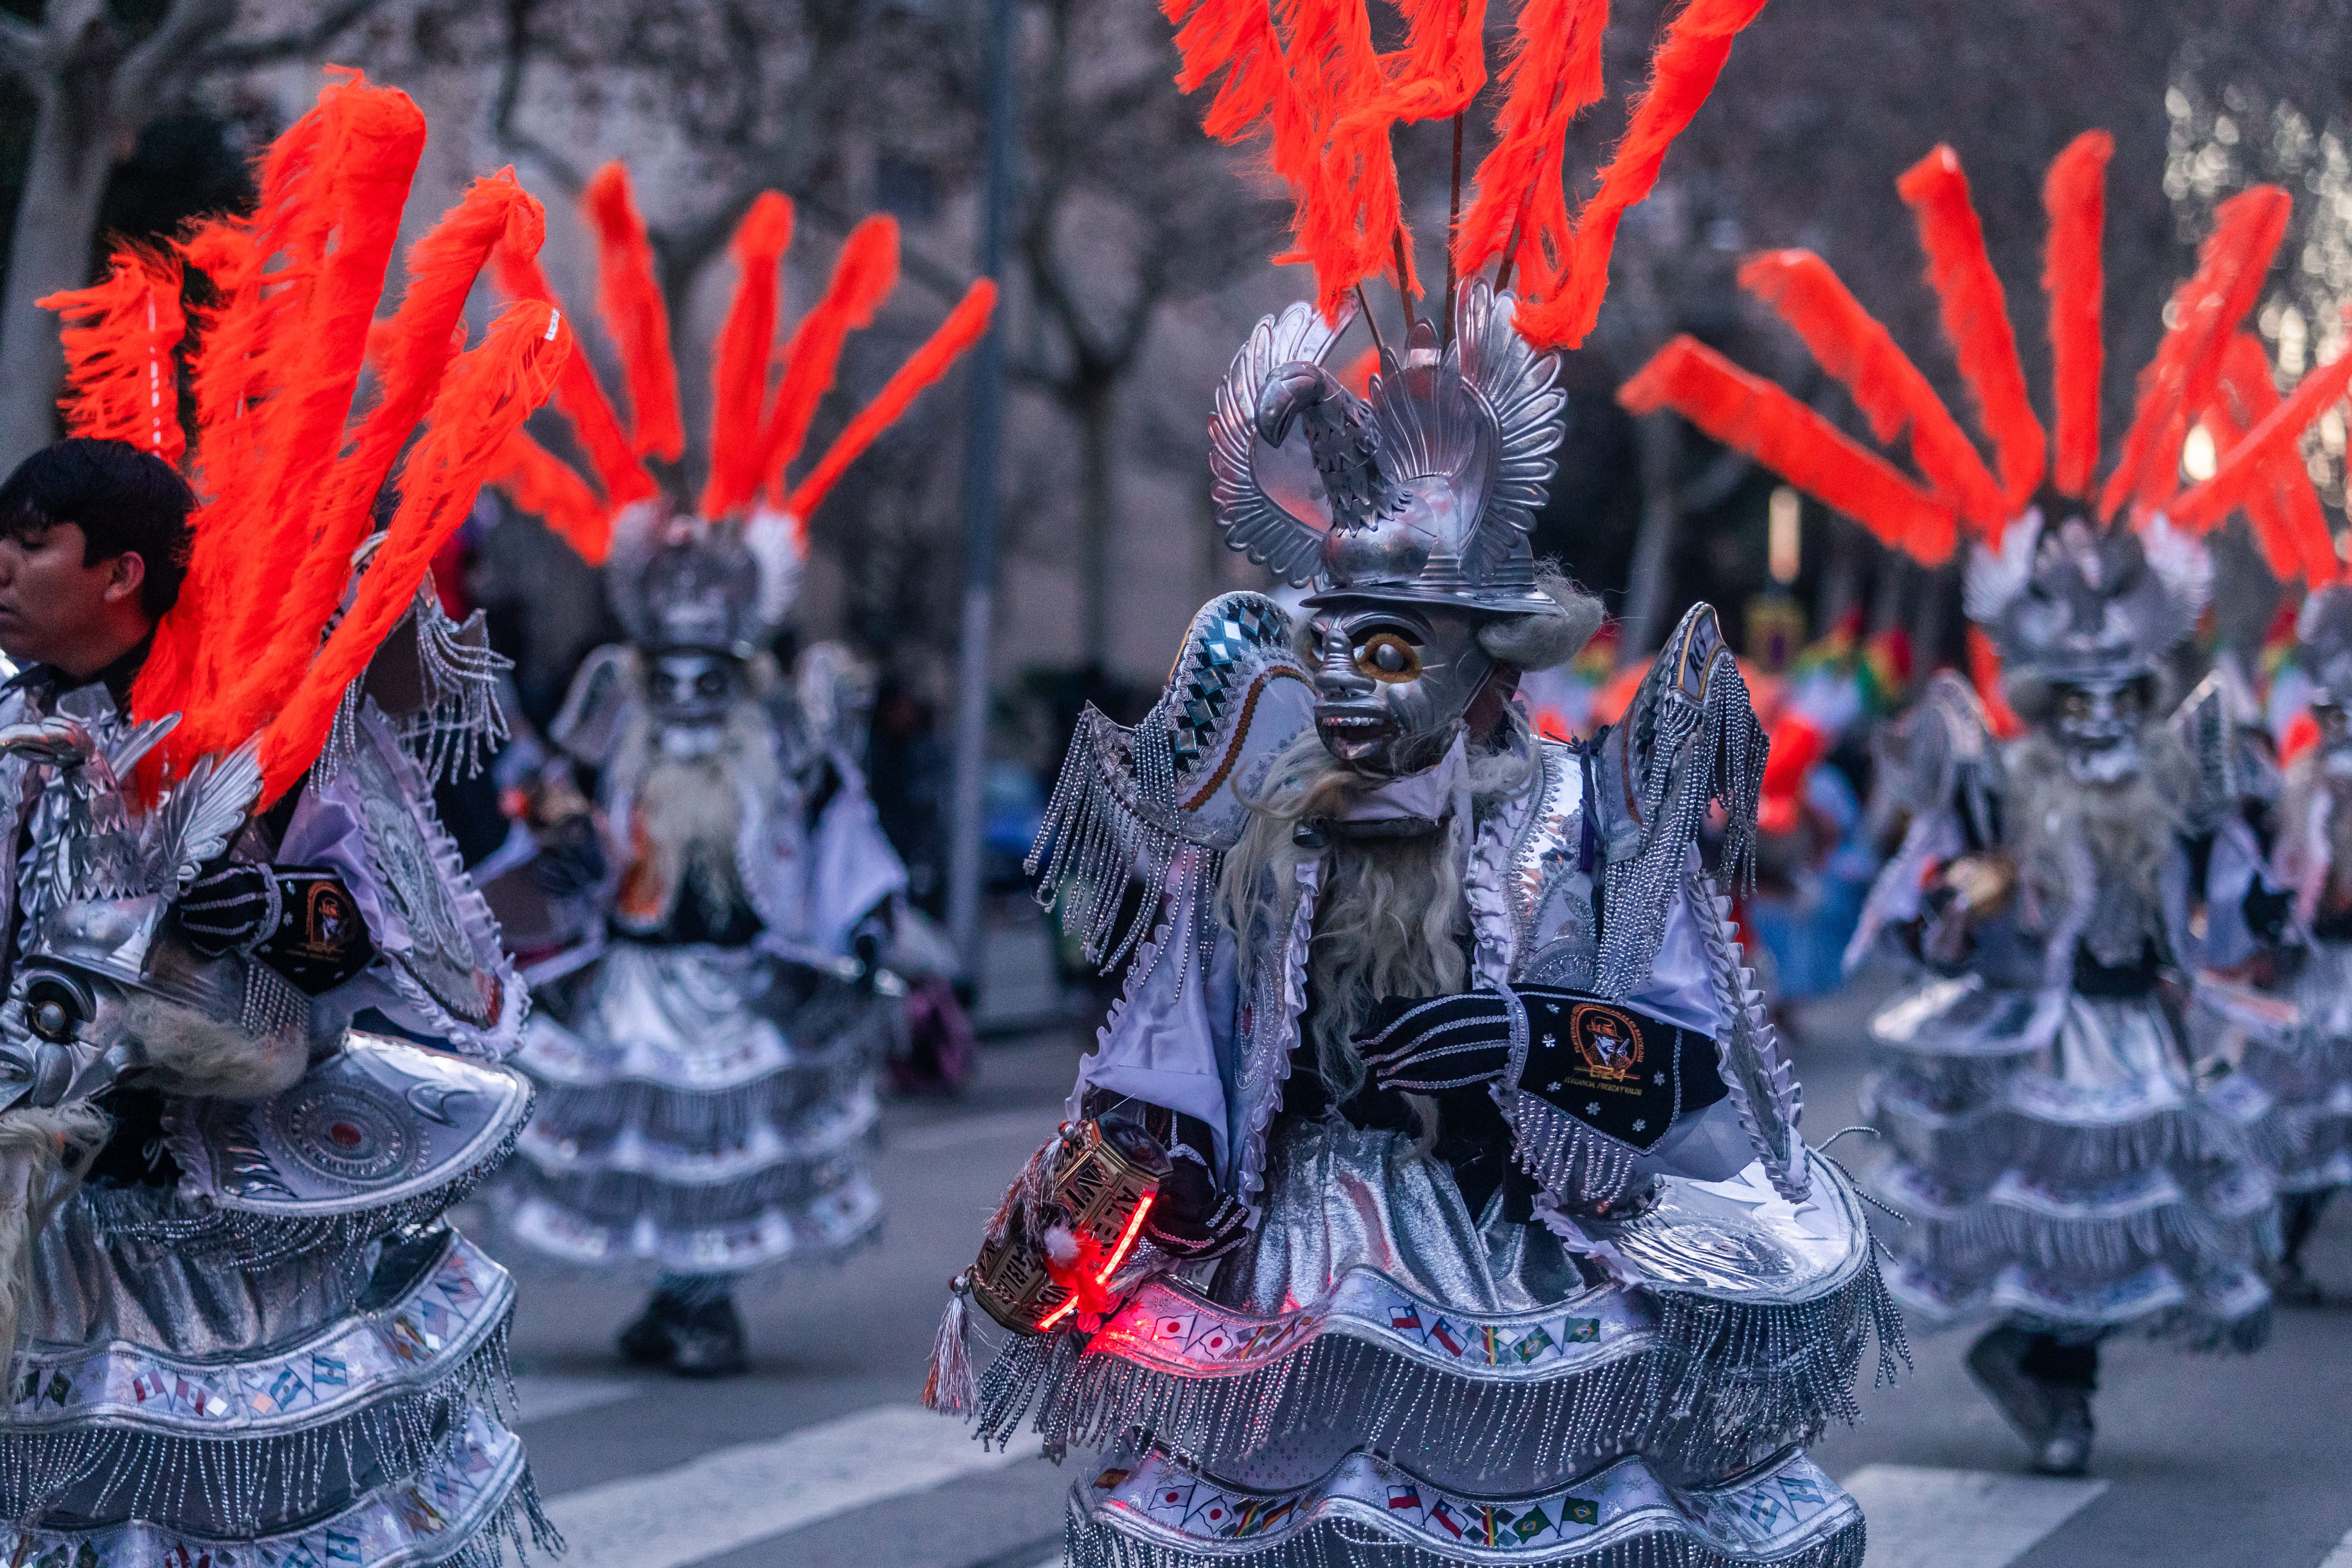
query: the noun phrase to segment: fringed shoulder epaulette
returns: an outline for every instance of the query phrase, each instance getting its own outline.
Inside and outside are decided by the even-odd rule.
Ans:
[[[392,722],[401,743],[432,782],[472,777],[510,733],[499,693],[500,681],[513,665],[488,646],[485,611],[477,609],[461,624],[445,612],[429,575],[417,590],[410,609],[381,643],[359,679],[348,686],[315,769],[319,780],[331,779],[349,760],[357,742],[358,704],[371,699]]]
[[[2226,671],[2217,668],[2200,681],[2171,716],[2169,724],[2188,751],[2195,767],[2195,797],[2184,805],[2191,834],[2209,833],[2251,801],[2274,800],[2280,788],[2276,771],[2245,731],[2240,716],[2252,700],[2231,682]]]
[[[1597,990],[1620,998],[1639,986],[1650,972],[1671,902],[1688,877],[1686,858],[1711,805],[1720,804],[1727,817],[1719,874],[1729,888],[1752,872],[1758,806],[1769,744],[1713,608],[1702,602],[1688,610],[1651,666],[1623,719],[1606,737],[1599,769],[1603,847],[1609,864]]]
[[[1082,714],[1026,865],[1045,907],[1061,905],[1066,924],[1079,934],[1087,959],[1106,970],[1121,963],[1150,926],[1173,874],[1189,879],[1198,909],[1208,908],[1223,853],[1238,842],[1248,819],[1241,791],[1256,786],[1269,761],[1312,724],[1313,683],[1290,642],[1290,617],[1275,601],[1259,593],[1236,592],[1215,598],[1195,616],[1161,697],[1131,730],[1090,706]],[[1142,882],[1142,902],[1125,923],[1120,919],[1130,879]]]

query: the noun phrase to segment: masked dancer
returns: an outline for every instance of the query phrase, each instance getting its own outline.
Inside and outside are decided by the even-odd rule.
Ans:
[[[2302,1256],[2331,1194],[2352,1180],[2352,847],[2346,847],[2352,814],[2352,588],[2331,583],[2310,593],[2296,617],[2294,659],[2305,680],[2314,740],[2286,767],[2283,786],[2270,808],[2271,881],[2293,899],[2286,940],[2278,952],[2263,953],[2243,977],[2267,982],[2251,1000],[2238,985],[2211,975],[2200,977],[2200,992],[2234,1036],[2243,1079],[2261,1092],[2248,1110],[2262,1117],[2264,1153],[2276,1170],[2284,1244],[2273,1279],[2281,1299],[2308,1305],[2321,1299]]]
[[[117,252],[104,282],[45,301],[66,317],[68,440],[30,457],[0,489],[0,645],[21,668],[0,693],[0,828],[7,846],[0,1126],[11,1195],[0,1246],[14,1369],[0,1428],[0,1489],[19,1563],[495,1563],[528,1523],[550,1544],[518,1439],[499,1414],[511,1281],[442,1216],[512,1148],[531,1093],[500,1059],[516,1043],[527,998],[430,803],[428,765],[467,763],[499,725],[481,625],[443,618],[426,567],[468,512],[491,456],[548,392],[572,348],[566,322],[543,303],[516,305],[466,348],[466,297],[493,247],[536,249],[543,219],[509,175],[484,179],[409,250],[398,310],[374,319],[426,127],[409,98],[345,73],[260,158],[253,214],[203,222],[164,248]],[[183,312],[184,287],[200,274],[202,308]]]
[[[1622,724],[1581,746],[1538,739],[1513,692],[1520,672],[1563,664],[1598,626],[1601,609],[1530,549],[1565,416],[1555,352],[1591,328],[1613,215],[1637,200],[1753,7],[1696,6],[1672,26],[1624,144],[1570,235],[1559,178],[1560,128],[1534,111],[1599,59],[1598,7],[1564,40],[1529,6],[1498,145],[1458,230],[1460,280],[1388,335],[1367,396],[1351,395],[1328,366],[1367,279],[1407,252],[1381,217],[1370,247],[1316,255],[1320,299],[1261,321],[1218,388],[1210,426],[1214,493],[1225,540],[1308,595],[1296,621],[1261,593],[1226,594],[1196,616],[1160,703],[1132,730],[1087,715],[1039,837],[1047,889],[1128,974],[1070,1098],[1067,1120],[1014,1183],[943,1323],[929,1397],[1007,1439],[1031,1410],[1050,1447],[1106,1447],[1073,1486],[1068,1554],[1076,1564],[1423,1563],[1859,1563],[1860,1512],[1801,1448],[1830,1417],[1853,1414],[1852,1385],[1874,1322],[1885,1358],[1896,1334],[1853,1193],[1798,1136],[1799,1097],[1697,840],[1711,808],[1728,814],[1724,880],[1749,856],[1765,742],[1712,610],[1697,605],[1675,627]],[[1398,61],[1364,58],[1335,111],[1378,125],[1351,195],[1377,212]],[[1251,82],[1202,5],[1180,34],[1191,82],[1234,64],[1212,122]],[[1466,106],[1483,71],[1474,30],[1456,74],[1413,114]],[[1011,1334],[975,1379],[969,1301]],[[1328,183],[1303,194],[1301,234],[1343,230]],[[1550,171],[1517,237],[1528,185],[1504,182],[1518,161]],[[1444,7],[1426,7],[1409,48],[1436,51]],[[1145,878],[1140,917],[1118,936],[1130,871]],[[1484,268],[1499,259],[1537,302],[1498,290]]]
[[[647,240],[624,169],[614,163],[591,181],[583,206],[599,239],[599,303],[624,364],[633,417],[625,429],[583,359],[556,396],[594,471],[593,482],[523,436],[510,443],[498,483],[605,569],[608,596],[630,640],[591,655],[550,731],[562,759],[533,788],[535,826],[551,850],[530,872],[554,889],[565,939],[526,970],[541,1005],[517,1060],[540,1084],[541,1106],[500,1198],[518,1237],[553,1258],[587,1266],[641,1265],[658,1274],[650,1302],[618,1342],[625,1358],[694,1377],[735,1374],[749,1364],[735,1288],[749,1274],[793,1260],[835,1257],[874,1235],[883,1213],[864,1160],[875,1129],[874,1074],[901,1005],[882,963],[906,873],[880,830],[855,757],[863,711],[853,674],[825,647],[804,654],[800,686],[789,687],[769,650],[793,604],[810,513],[850,461],[985,329],[994,291],[982,281],[793,486],[784,486],[851,328],[868,323],[897,281],[897,229],[888,217],[871,217],[850,233],[824,293],[784,344],[776,343],[781,276],[793,208],[772,192],[754,204],[733,238],[739,284],[714,352],[713,429],[698,511],[675,513],[646,460],[674,464],[684,451],[674,363]],[[518,257],[500,281],[517,298],[553,298],[537,268]],[[772,391],[768,367],[781,354],[786,375]]]
[[[1898,348],[1816,256],[1786,250],[1751,258],[1741,279],[1793,328],[1883,436],[1907,428],[1919,480],[1848,438],[1802,404],[1687,338],[1668,345],[1619,395],[1635,411],[1672,407],[1927,563],[1947,559],[1961,528],[1973,539],[1965,604],[2000,674],[1988,693],[2016,738],[1998,742],[1983,704],[1958,676],[1942,676],[1885,750],[1885,787],[1909,810],[1909,832],[1871,893],[1850,958],[1897,930],[1930,972],[1870,1022],[1884,1064],[1868,1094],[1892,1153],[1874,1177],[1877,1194],[1905,1215],[1895,1289],[1912,1314],[1936,1323],[1993,1319],[1967,1363],[2048,1473],[2078,1474],[2087,1463],[2100,1342],[2126,1329],[2177,1331],[2197,1343],[2251,1348],[2263,1338],[2270,1299],[2261,1270],[2273,1194],[2248,1137],[2258,1105],[2202,1092],[2177,997],[2198,966],[2242,963],[2275,928],[2281,901],[2263,882],[2230,702],[2212,679],[2165,721],[2167,681],[2208,597],[2211,569],[2198,534],[2242,508],[2277,573],[2335,575],[2336,562],[2295,452],[2301,432],[2344,391],[2347,363],[2317,371],[2229,447],[2210,479],[2179,490],[2185,433],[2217,406],[2238,331],[2284,227],[2288,196],[2263,186],[2223,205],[2148,371],[2115,469],[2096,485],[2105,133],[2093,132],[2063,152],[2045,182],[2055,438],[2031,408],[2012,331],[1957,157],[1939,147],[1904,176],[1949,336],[1992,455],[1990,464]]]

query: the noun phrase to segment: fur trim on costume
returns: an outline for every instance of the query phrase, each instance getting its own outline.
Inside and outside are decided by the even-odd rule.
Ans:
[[[142,1046],[156,1087],[167,1094],[192,1098],[262,1099],[290,1087],[301,1078],[308,1066],[308,1043],[301,1032],[259,1037],[237,1026],[161,997],[142,994],[125,1002],[121,1033]]]

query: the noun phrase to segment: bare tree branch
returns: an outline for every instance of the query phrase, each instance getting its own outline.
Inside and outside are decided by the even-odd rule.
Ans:
[[[0,12],[0,68],[29,86],[37,86],[47,64],[46,38],[41,28],[9,13]]]
[[[382,0],[339,0],[320,13],[307,29],[253,38],[226,40],[204,50],[194,68],[203,70],[246,68],[283,60],[319,55],[341,33],[378,7]],[[173,8],[175,14],[189,3],[184,0]]]

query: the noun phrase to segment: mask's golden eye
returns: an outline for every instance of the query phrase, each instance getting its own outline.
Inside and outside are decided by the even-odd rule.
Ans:
[[[1417,679],[1422,670],[1419,651],[1409,642],[1393,632],[1374,633],[1357,651],[1355,661],[1358,671],[1373,679],[1385,682],[1402,682]]]

